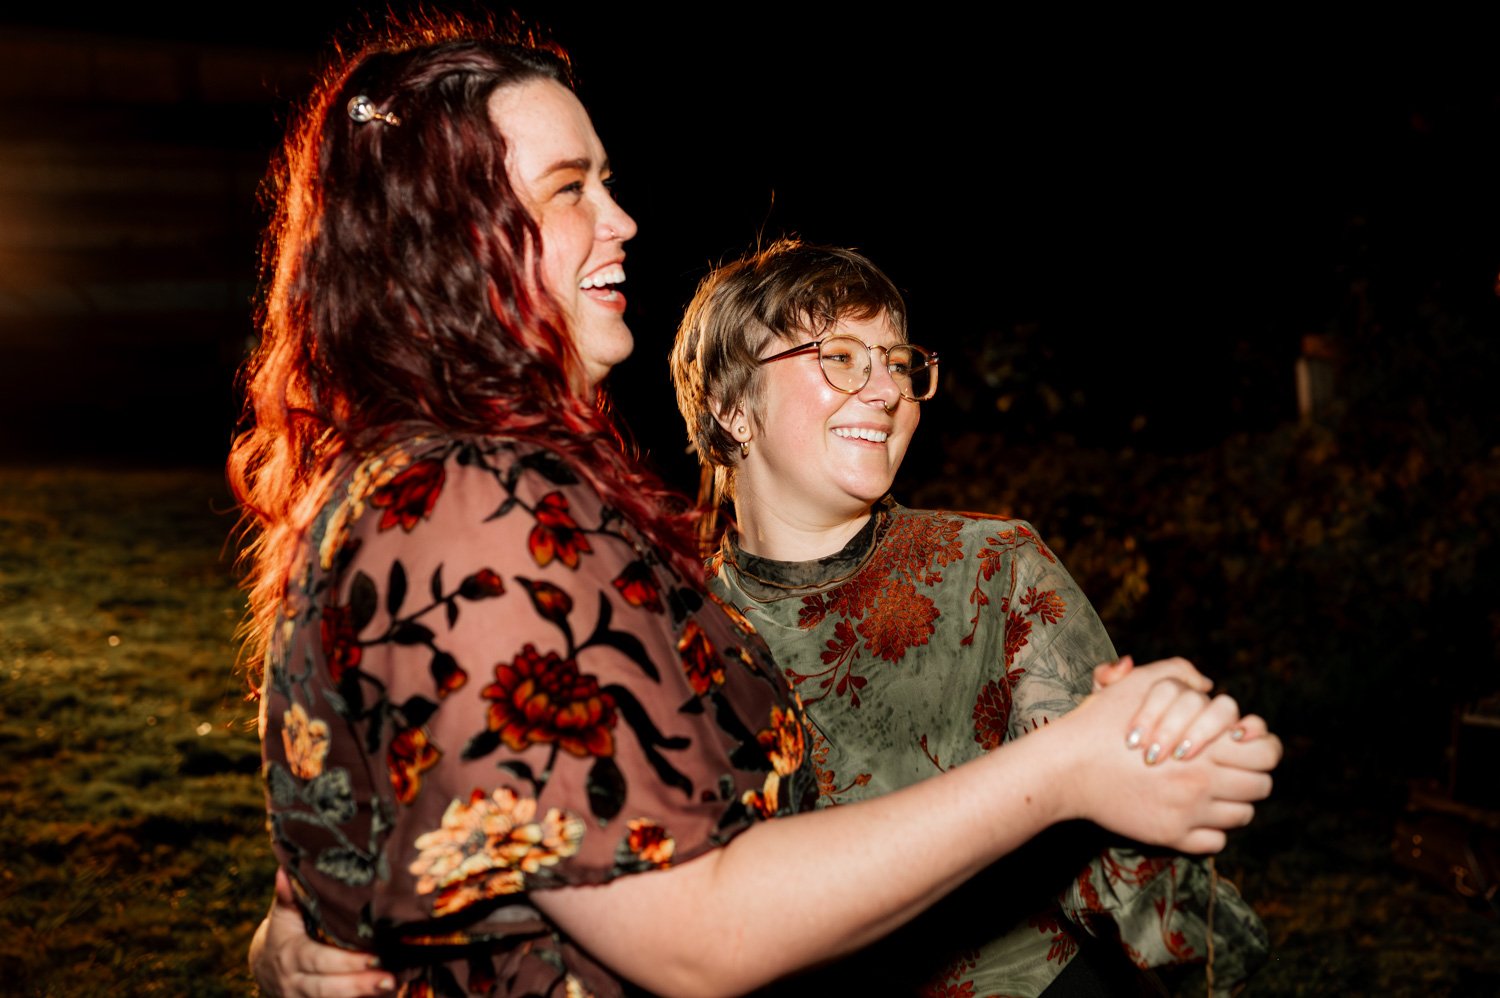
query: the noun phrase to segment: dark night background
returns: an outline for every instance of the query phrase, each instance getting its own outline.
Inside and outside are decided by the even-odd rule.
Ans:
[[[1495,908],[1388,862],[1412,813],[1435,814],[1480,870],[1500,876],[1497,542],[1500,484],[1496,275],[1500,267],[1500,72],[1479,22],[1251,20],[1245,10],[1210,20],[985,13],[934,3],[887,15],[804,3],[693,9],[681,13],[521,5],[569,49],[640,235],[626,249],[635,355],[613,375],[615,401],[649,455],[685,490],[696,484],[663,363],[679,312],[709,264],[784,233],[863,249],[908,293],[913,338],[943,353],[945,374],[896,489],[911,504],[1013,511],[1036,523],[1089,591],[1122,648],[1150,655],[1187,650],[1287,738],[1277,798],[1237,859],[1282,951],[1318,950],[1316,903],[1368,906],[1359,890],[1388,891],[1392,876],[1453,912],[1453,937],[1496,936]],[[221,467],[234,420],[233,373],[251,336],[260,181],[292,100],[301,99],[327,42],[358,6],[272,3],[194,24],[132,11],[0,14],[0,463],[118,468]],[[1362,969],[1300,964],[1262,993],[1403,991]],[[1304,354],[1328,358],[1335,391],[1312,415],[1299,416],[1293,368]],[[1482,955],[1432,993],[1494,993],[1500,964]],[[1322,902],[1292,889],[1351,854],[1382,872],[1324,884]]]
[[[738,14],[584,13],[535,5],[529,10],[575,54],[585,97],[621,177],[620,197],[642,225],[628,265],[637,354],[614,378],[620,405],[647,445],[672,467],[679,436],[660,361],[682,304],[709,262],[784,233],[863,248],[909,292],[915,337],[951,356],[989,342],[1022,340],[1052,365],[1070,400],[1061,428],[1112,444],[1135,432],[1147,447],[1196,448],[1236,430],[1267,428],[1296,414],[1290,370],[1303,336],[1336,321],[1356,272],[1380,268],[1400,295],[1431,292],[1481,323],[1492,319],[1500,87],[1483,60],[1464,60],[1462,24],[1426,39],[1416,26],[1325,28],[1236,24],[1233,34],[1200,26],[1190,47],[1167,38],[1168,23],[1022,21],[1003,15],[813,13],[815,5],[770,5]],[[229,432],[228,376],[248,334],[258,210],[252,197],[291,100],[355,6],[265,4],[234,22],[184,22],[140,12],[10,16],[4,28],[5,224],[0,230],[0,317],[7,334],[0,450],[11,455],[217,463]],[[956,418],[941,401],[925,411],[930,426]]]

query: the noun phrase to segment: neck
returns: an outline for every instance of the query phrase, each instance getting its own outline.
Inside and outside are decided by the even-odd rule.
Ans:
[[[869,521],[871,510],[867,507],[851,515],[822,517],[806,515],[803,511],[780,508],[766,502],[758,502],[754,493],[741,490],[734,501],[740,548],[751,554],[768,559],[787,562],[810,561],[839,552]]]

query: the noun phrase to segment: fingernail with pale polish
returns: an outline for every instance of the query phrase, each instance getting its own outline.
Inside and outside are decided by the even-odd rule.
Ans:
[[[1172,757],[1176,760],[1181,760],[1185,758],[1192,747],[1191,740],[1185,739],[1175,747],[1172,753]]]
[[[1141,728],[1137,727],[1130,730],[1127,735],[1126,744],[1128,749],[1135,749],[1140,745],[1144,734]]]
[[[1230,731],[1230,738],[1235,741],[1242,741],[1247,733],[1243,727],[1236,727]]]
[[[1148,749],[1145,755],[1145,761],[1147,765],[1154,765],[1160,757],[1162,751],[1160,744],[1153,744]]]
[[[379,981],[376,986],[377,990],[383,992],[389,992],[395,990],[395,981],[390,978],[386,978]]]
[[[379,957],[375,956],[370,956],[367,960],[366,965],[367,969],[380,969],[381,965]]]

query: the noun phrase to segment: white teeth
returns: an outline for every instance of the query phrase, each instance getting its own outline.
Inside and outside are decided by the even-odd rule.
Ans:
[[[873,442],[885,442],[889,436],[888,432],[871,429],[852,427],[840,427],[833,430],[834,434],[845,438],[860,439]]]
[[[619,265],[613,265],[604,268],[583,279],[579,285],[581,289],[589,289],[603,287],[609,285],[623,283],[626,279],[623,267]]]

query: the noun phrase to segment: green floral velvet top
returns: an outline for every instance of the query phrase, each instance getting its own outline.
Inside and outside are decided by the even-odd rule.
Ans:
[[[315,938],[376,953],[401,981],[401,994],[597,996],[621,994],[620,982],[575,946],[529,902],[534,890],[591,883],[683,862],[725,842],[757,820],[811,807],[817,788],[806,756],[803,717],[760,642],[741,618],[672,573],[640,535],[549,451],[499,440],[437,440],[374,456],[347,473],[314,523],[305,570],[294,576],[269,652],[262,707],[264,765],[273,843]]]
[[[777,562],[747,554],[730,535],[709,563],[709,590],[740,609],[758,630],[807,707],[822,807],[886,794],[974,758],[1071,710],[1090,692],[1093,667],[1117,657],[1098,616],[1058,560],[1027,523],[978,515],[910,510],[888,501],[840,553],[812,562]],[[1215,880],[1206,861],[1110,843],[1098,828],[1068,826],[1052,830],[994,867],[889,940],[800,983],[809,994],[836,985],[847,993],[1038,996],[1077,953],[1081,938],[1098,937],[1141,969],[1202,962],[1209,951],[1206,917],[1212,892],[1215,988],[1231,988],[1264,960],[1268,940],[1258,919],[1229,883]],[[913,859],[919,862],[923,844],[913,842]]]

